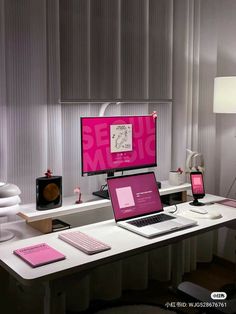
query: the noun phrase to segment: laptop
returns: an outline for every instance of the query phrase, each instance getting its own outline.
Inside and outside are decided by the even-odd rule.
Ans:
[[[175,231],[181,229],[196,225],[196,221],[184,217],[172,215],[168,213],[164,213],[163,206],[161,202],[160,196],[154,172],[149,172],[147,173],[143,173],[131,175],[112,177],[107,178],[107,183],[115,219],[117,225],[143,236],[149,238],[162,234]]]

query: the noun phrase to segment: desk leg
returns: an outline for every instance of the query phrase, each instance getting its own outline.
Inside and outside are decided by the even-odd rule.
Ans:
[[[45,282],[44,285],[45,292],[44,299],[44,314],[65,314],[66,312],[65,292],[58,288],[54,282]]]
[[[180,284],[182,280],[183,266],[183,241],[179,241],[181,242],[174,243],[172,246],[172,285],[173,289],[177,288],[179,284]]]

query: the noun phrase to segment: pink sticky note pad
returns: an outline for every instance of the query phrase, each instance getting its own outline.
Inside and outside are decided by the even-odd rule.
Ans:
[[[30,266],[35,267],[41,266],[50,263],[58,261],[65,259],[65,255],[64,255],[47,244],[45,243],[41,243],[39,244],[30,246],[18,249],[12,252],[18,256],[30,265]]]

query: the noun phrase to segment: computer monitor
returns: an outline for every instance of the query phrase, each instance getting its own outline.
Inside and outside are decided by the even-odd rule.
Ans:
[[[153,167],[157,165],[156,132],[156,118],[151,115],[146,115],[144,116],[122,116],[100,117],[81,117],[81,149],[82,171],[82,176],[88,175],[87,176],[107,173],[108,176],[113,176],[115,172],[137,169]],[[107,198],[107,195],[102,195],[101,190],[93,194],[106,198]]]

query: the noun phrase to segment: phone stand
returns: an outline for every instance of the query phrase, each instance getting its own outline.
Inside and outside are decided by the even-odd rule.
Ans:
[[[195,199],[191,202],[189,204],[193,206],[203,206],[206,204],[199,202],[197,198],[193,198]]]
[[[205,208],[201,208],[201,206],[203,206],[206,204],[199,202],[197,198],[194,198],[193,202],[188,203],[193,206],[190,210],[190,211],[200,214],[207,214],[208,212]]]

